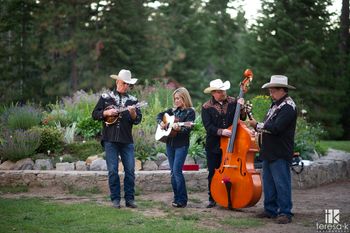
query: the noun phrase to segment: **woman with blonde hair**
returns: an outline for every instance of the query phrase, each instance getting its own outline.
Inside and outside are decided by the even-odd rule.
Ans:
[[[187,195],[187,191],[185,181],[182,170],[184,164],[187,156],[189,145],[190,132],[193,127],[182,127],[177,123],[172,124],[172,130],[176,132],[175,136],[169,136],[166,140],[166,153],[168,158],[169,164],[171,171],[171,181],[172,187],[174,194],[174,198],[172,204],[173,207],[182,208],[186,207],[188,199]],[[180,87],[173,92],[173,101],[174,107],[162,112],[157,115],[157,121],[163,130],[167,126],[163,121],[163,116],[166,114],[170,116],[175,116],[176,122],[190,122],[194,122],[195,118],[195,111],[194,111],[190,95],[187,89],[183,87]]]

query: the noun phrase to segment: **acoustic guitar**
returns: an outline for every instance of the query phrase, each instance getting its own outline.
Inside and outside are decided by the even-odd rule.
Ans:
[[[109,105],[103,110],[116,109],[117,113],[115,115],[111,116],[109,116],[105,117],[105,124],[108,126],[113,124],[117,121],[120,116],[120,113],[128,110],[128,106],[124,107],[118,107],[115,105]],[[148,105],[148,103],[144,101],[143,101],[131,106],[135,106],[133,107],[138,108],[144,107]]]
[[[171,116],[167,113],[165,113],[162,119],[162,123],[163,122],[165,126],[163,129],[160,124],[158,124],[155,136],[155,138],[158,142],[159,141],[166,143],[168,137],[172,137],[176,136],[177,132],[177,131],[173,129],[175,125],[175,124],[181,127],[190,127],[194,125],[195,123],[190,121],[186,122],[177,122],[176,119],[174,115]]]

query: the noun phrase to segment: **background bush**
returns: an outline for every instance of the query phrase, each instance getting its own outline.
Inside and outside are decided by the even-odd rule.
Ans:
[[[300,153],[303,159],[311,159],[310,154],[316,152],[321,153],[325,152],[317,145],[320,139],[325,133],[322,127],[319,123],[308,123],[306,119],[301,113],[305,110],[298,109],[298,113],[299,115],[297,119],[297,124],[295,138],[295,144],[294,151]],[[271,104],[271,99],[267,96],[256,96],[250,101],[253,105],[252,111],[255,119],[260,122],[263,120]],[[296,107],[298,108],[298,103]]]
[[[310,154],[315,152],[316,151],[319,153],[323,154],[325,152],[319,146],[320,139],[324,134],[325,133],[323,129],[319,123],[308,123],[305,118],[301,117],[298,117],[297,124],[295,140],[295,146],[294,150],[297,152],[300,152],[302,158],[305,159],[311,159]]]
[[[253,116],[258,122],[262,122],[263,121],[265,116],[267,113],[268,109],[269,109],[271,104],[271,100],[269,96],[261,95],[260,95],[251,99],[250,102],[252,105],[252,112]]]
[[[85,161],[87,158],[88,157],[93,155],[100,154],[103,152],[103,149],[99,141],[95,140],[88,140],[90,141],[82,142],[75,142],[71,144],[66,145],[65,148],[65,152],[69,154],[73,157],[78,159],[79,160]]]
[[[58,128],[46,126],[47,127],[35,127],[31,129],[32,131],[40,133],[40,145],[37,150],[38,153],[43,153],[47,154],[54,153],[58,153],[62,151],[64,146],[63,139],[63,135],[61,131]]]
[[[88,116],[79,120],[78,119],[77,128],[77,134],[81,135],[84,139],[90,139],[99,135],[102,129],[102,123],[99,121],[95,121],[91,116]]]
[[[21,106],[14,105],[6,109],[2,115],[2,119],[7,128],[12,130],[21,129],[26,130],[31,128],[31,127],[40,125],[40,124],[42,117],[42,110],[36,107],[29,105],[27,105]]]
[[[30,131],[16,130],[14,131],[2,131],[2,141],[0,145],[0,155],[3,160],[9,160],[15,162],[21,159],[25,158],[30,157],[35,154],[36,149],[40,146],[40,131]]]

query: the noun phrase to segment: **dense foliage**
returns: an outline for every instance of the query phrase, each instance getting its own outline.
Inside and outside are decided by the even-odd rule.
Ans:
[[[89,0],[74,1],[24,0],[0,0],[0,102],[6,104],[19,101],[23,103],[29,100],[45,104],[56,102],[58,97],[69,96],[81,89],[97,91],[112,85],[113,81],[108,78],[110,74],[116,73],[122,68],[130,68],[134,76],[140,80],[140,84],[147,84],[159,80],[166,80],[172,84],[186,86],[191,92],[195,100],[202,102],[207,98],[202,92],[211,80],[218,77],[231,81],[233,87],[237,86],[245,68],[252,68],[255,75],[253,87],[250,95],[261,95],[260,85],[269,81],[270,75],[278,73],[287,75],[291,84],[297,87],[294,95],[300,104],[308,108],[310,120],[320,122],[328,132],[327,136],[333,138],[350,137],[349,97],[350,75],[349,4],[343,1],[342,15],[333,21],[327,7],[333,2],[329,0],[292,1],[270,0],[262,0],[261,14],[256,23],[248,27],[243,10],[239,6],[242,0],[158,0],[101,1]],[[70,126],[77,119],[72,110],[66,112],[51,112],[46,119],[50,124],[59,121],[62,127]],[[82,120],[81,124],[92,126],[87,120]],[[93,132],[84,131],[85,137],[89,137]],[[238,90],[233,89],[232,95],[237,94]]]

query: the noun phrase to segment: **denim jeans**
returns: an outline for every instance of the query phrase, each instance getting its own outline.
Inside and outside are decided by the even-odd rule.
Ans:
[[[180,204],[187,204],[188,199],[187,195],[187,191],[185,181],[183,174],[182,168],[185,162],[188,150],[188,146],[186,146],[175,148],[167,144],[166,149],[168,159],[170,168],[171,170],[171,181],[172,187],[174,194],[174,202]]]
[[[288,161],[283,159],[279,159],[274,161],[263,161],[263,179],[264,201],[264,211],[273,216],[281,215],[285,215],[290,217],[294,214],[291,213],[292,205],[291,179],[290,165]]]
[[[135,181],[135,169],[134,148],[134,144],[127,144],[111,142],[104,142],[104,146],[106,154],[106,158],[108,173],[108,178],[110,193],[110,197],[112,201],[121,199],[120,190],[120,179],[118,174],[118,170],[119,156],[120,156],[124,169],[124,192],[125,196],[124,197],[126,202],[134,200],[134,196],[135,190],[134,191]]]

